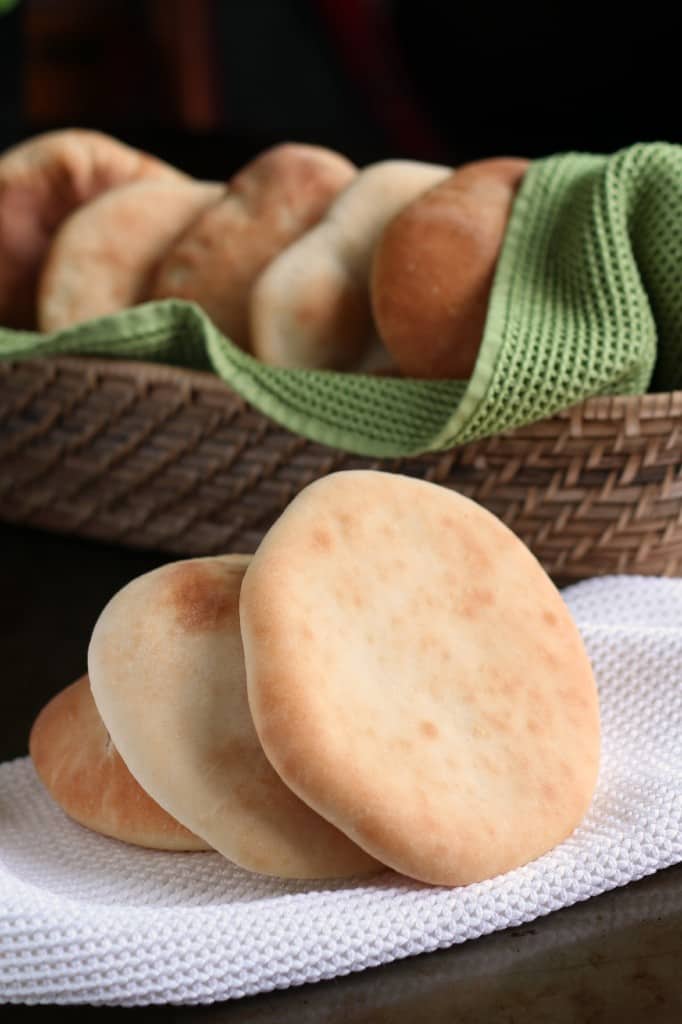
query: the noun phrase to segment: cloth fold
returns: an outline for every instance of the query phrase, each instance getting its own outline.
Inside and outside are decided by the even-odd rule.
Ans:
[[[215,853],[173,854],[133,848],[86,830],[65,817],[42,788],[28,758],[0,765],[0,1002],[123,1005],[213,1002],[348,974],[522,924],[682,861],[682,580],[639,577],[608,577],[579,583],[562,592],[585,640],[599,687],[602,724],[602,757],[597,790],[585,820],[565,842],[530,864],[485,882],[452,889],[424,886],[391,872],[358,881],[298,882],[273,879],[240,870]]]
[[[610,156],[570,153],[535,161],[527,172],[513,208],[493,286],[479,357],[470,381],[422,381],[323,371],[283,370],[262,365],[227,340],[196,305],[175,300],[151,303],[52,335],[0,330],[0,358],[11,359],[57,354],[79,354],[143,359],[214,371],[259,410],[291,430],[310,439],[360,455],[398,457],[439,450],[538,420],[591,396],[682,389],[682,147],[664,143],[635,144]]]

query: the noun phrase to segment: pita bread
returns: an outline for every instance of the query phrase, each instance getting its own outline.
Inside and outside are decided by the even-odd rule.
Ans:
[[[370,286],[374,321],[384,344],[406,376],[427,378],[469,379],[473,372],[484,331],[493,281],[515,196],[530,161],[516,158],[499,158],[466,165],[404,208],[387,226],[373,255]]]
[[[275,255],[319,220],[336,194],[352,180],[357,170],[345,157],[323,147],[285,143],[265,151],[230,180],[228,192],[223,201],[207,210],[172,247],[159,266],[151,292],[151,298],[179,297],[197,302],[226,336],[243,348],[250,348],[248,324],[248,299],[253,281]]]
[[[83,676],[51,699],[35,720],[29,738],[29,749],[37,774],[56,803],[73,819],[92,830],[128,843],[160,850],[188,851],[209,849],[208,845],[188,831],[156,804],[133,778],[114,746],[93,701],[87,676]]]
[[[127,183],[144,179],[189,180],[184,174],[167,164],[97,131],[69,129],[41,134],[6,151],[0,158],[0,324],[7,327],[32,329],[36,326],[36,292],[39,272],[53,235],[65,218],[77,208],[108,189]]]
[[[224,187],[217,184],[190,181],[160,180],[134,183],[111,190],[83,206],[66,220],[53,239],[40,279],[38,294],[38,322],[42,331],[58,331],[77,323],[116,312],[144,300],[151,272],[175,238],[209,205],[218,201],[224,193]]]
[[[414,161],[388,160],[365,167],[330,206],[321,222],[274,258],[258,279],[252,292],[250,309],[253,352],[262,362],[281,367],[304,368],[352,369],[365,354],[374,337],[369,296],[369,275],[372,252],[386,223],[410,201],[450,175],[450,168]]]
[[[164,809],[223,855],[243,867],[266,874],[305,878],[353,875],[381,869],[379,864],[306,806],[280,781],[262,751],[249,714],[238,613],[239,590],[249,556],[234,555],[170,563],[131,582],[110,601],[96,623],[87,657],[94,701],[131,773]]]
[[[323,477],[298,494],[264,538],[246,572],[239,602],[251,713],[263,749],[279,775],[298,796],[378,860],[423,882],[456,886],[491,877],[540,856],[570,834],[584,816],[595,787],[599,761],[599,715],[595,681],[579,633],[561,597],[529,550],[502,522],[474,502],[435,484],[388,473],[352,470]]]

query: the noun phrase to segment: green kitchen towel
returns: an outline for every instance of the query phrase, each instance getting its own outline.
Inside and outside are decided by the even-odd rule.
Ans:
[[[512,211],[494,283],[479,357],[470,381],[422,381],[323,371],[283,370],[264,366],[228,341],[195,304],[172,300],[150,303],[51,335],[0,330],[0,358],[10,359],[59,354],[85,354],[159,361],[216,372],[254,406],[291,430],[316,441],[366,456],[403,456],[439,450],[546,417],[590,396],[682,389],[682,147],[664,143],[637,144],[610,156],[569,153],[535,161],[527,172]]]

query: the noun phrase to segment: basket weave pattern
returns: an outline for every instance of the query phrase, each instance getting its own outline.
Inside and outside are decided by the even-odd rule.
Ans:
[[[404,473],[450,487],[478,501],[503,519],[528,544],[550,574],[561,582],[606,573],[682,575],[682,392],[593,399],[538,423],[440,453],[404,459],[375,459],[351,455],[298,437],[265,417],[214,376],[156,365],[80,358],[53,358],[0,364],[0,520],[126,545],[161,550],[180,556],[254,550],[265,532],[299,490],[314,479],[340,469],[371,468]]]

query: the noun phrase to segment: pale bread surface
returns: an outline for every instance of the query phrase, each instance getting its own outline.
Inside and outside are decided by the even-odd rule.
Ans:
[[[388,160],[364,168],[333,202],[319,224],[285,249],[274,259],[257,280],[252,293],[250,307],[252,344],[254,353],[262,362],[282,367],[350,369],[360,360],[372,342],[373,335],[369,291],[369,273],[373,250],[387,222],[416,197],[450,175],[451,168],[416,161]]]
[[[263,539],[246,573],[241,591],[240,612],[251,712],[263,749],[281,777],[299,796],[371,854],[397,870],[428,883],[458,885],[488,878],[534,859],[568,836],[586,813],[596,782],[599,760],[599,711],[595,682],[581,638],[563,600],[532,554],[504,524],[477,504],[440,486],[398,475],[368,471],[347,471],[323,477],[300,492]]]
[[[238,613],[239,591],[249,556],[234,555],[170,563],[131,582],[110,601],[96,622],[87,656],[93,694],[100,713],[132,774],[162,807],[219,852],[242,867],[262,873],[294,878],[346,876],[381,870],[380,865],[306,805],[285,786],[264,756],[249,713]]]
[[[170,244],[208,206],[218,201],[224,193],[224,186],[215,183],[175,180],[159,180],[133,183],[113,189],[81,207],[64,222],[51,243],[41,275],[38,291],[38,323],[42,331],[56,331],[80,322],[119,311],[145,300],[150,275]]]
[[[496,268],[515,196],[530,162],[519,158],[495,158],[466,165],[406,206],[387,226],[374,252],[370,277],[373,318],[382,341],[407,377],[468,379],[473,373],[484,330]]]
[[[197,302],[225,334],[242,348],[249,348],[248,304],[251,287],[257,276],[276,254],[319,220],[336,194],[354,178],[357,169],[345,157],[323,147],[289,143],[274,147],[259,155],[230,180],[228,192],[223,201],[207,210],[170,249],[159,266],[150,294],[151,298],[179,297]]]
[[[45,133],[25,141],[5,152],[0,158],[0,326],[31,328],[36,326],[36,295],[38,276],[52,237],[59,226],[75,209],[111,188],[142,179],[189,180],[184,174],[162,161],[122,143],[101,132],[79,129],[67,129]]]
[[[139,785],[130,773],[115,747],[96,709],[87,676],[83,676],[53,697],[41,710],[32,727],[29,739],[29,752],[38,775],[55,802],[75,821],[95,831],[128,843],[159,850],[184,851],[208,850],[208,845],[186,829],[160,807]]]

